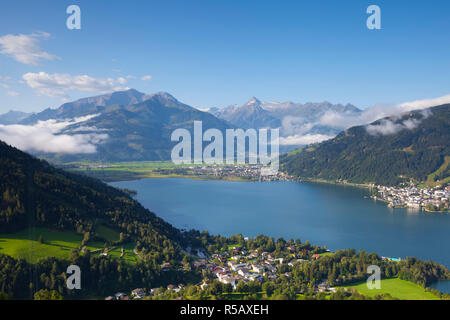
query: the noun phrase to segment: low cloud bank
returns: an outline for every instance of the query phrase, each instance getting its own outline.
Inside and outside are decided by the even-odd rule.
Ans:
[[[321,134],[307,134],[303,135],[294,135],[286,137],[280,137],[279,139],[280,145],[306,145],[321,142],[333,138],[334,136],[325,135]]]
[[[0,140],[4,141],[9,144],[23,151],[49,153],[72,154],[89,154],[97,152],[97,145],[102,143],[108,139],[108,135],[104,133],[92,133],[68,135],[61,132],[69,126],[87,121],[98,115],[92,115],[84,117],[77,118],[70,120],[58,121],[53,119],[45,121],[40,121],[34,125],[0,125]]]
[[[418,119],[413,118],[402,121],[395,117],[393,120],[389,119],[384,119],[379,122],[381,123],[367,125],[366,128],[367,132],[372,135],[386,135],[395,134],[403,130],[411,130],[417,128],[422,121],[427,118],[432,114],[430,110],[426,109],[421,112],[422,118]]]

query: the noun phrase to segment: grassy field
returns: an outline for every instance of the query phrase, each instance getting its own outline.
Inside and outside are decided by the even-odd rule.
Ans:
[[[450,156],[445,156],[445,158],[444,162],[439,169],[434,172],[427,177],[426,185],[430,187],[434,187],[439,184],[444,184],[448,182],[450,182],[450,177],[447,177],[442,180],[441,180],[438,182],[435,181],[436,176],[437,176],[443,173],[447,168],[450,163]]]
[[[68,258],[72,249],[79,248],[81,244],[83,236],[72,232],[66,232],[51,230],[44,228],[31,227],[13,234],[0,234],[0,254],[4,254],[9,255],[15,258],[22,258],[31,263],[35,263],[43,258],[50,257],[54,257],[59,259]],[[107,248],[108,253],[112,258],[121,259],[130,263],[137,263],[139,258],[133,253],[134,243],[129,243],[111,248],[108,248],[104,241],[90,241],[85,248],[95,254],[100,254]],[[107,227],[100,225],[96,228],[97,235],[103,239],[111,242],[119,240],[120,236],[118,232]],[[123,246],[124,252],[123,257],[121,249]],[[42,244],[39,240],[41,236],[43,240]]]
[[[319,256],[330,256],[334,254],[333,252],[327,252],[323,253],[320,253]]]
[[[134,254],[133,250],[136,244],[132,243],[127,243],[129,244],[122,245],[117,247],[110,251],[109,252],[109,253],[112,257],[117,259],[121,258],[126,262],[131,263],[133,264],[138,262],[139,258]],[[124,253],[122,257],[121,256],[121,250],[122,246],[124,250]]]
[[[354,284],[355,285],[345,286],[345,288],[353,288],[365,295],[372,297],[378,294],[389,293],[393,297],[405,300],[439,300],[438,297],[429,292],[425,292],[423,288],[411,282],[403,280],[396,278],[386,279],[381,280],[381,289],[374,289],[372,290],[368,289],[366,282]]]
[[[66,232],[54,231],[43,228],[30,228],[14,234],[0,235],[0,253],[6,254],[18,258],[22,258],[32,263],[37,262],[40,258],[47,257],[65,258],[69,256],[70,251],[80,245],[83,236],[74,233]],[[43,243],[38,242],[41,235],[43,239]]]

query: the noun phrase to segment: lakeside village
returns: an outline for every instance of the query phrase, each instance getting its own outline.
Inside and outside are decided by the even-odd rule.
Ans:
[[[173,266],[168,263],[161,264],[161,272],[167,272],[177,269],[184,272],[195,270],[202,273],[203,280],[190,288],[194,287],[196,292],[202,292],[207,296],[215,285],[219,283],[224,287],[223,291],[229,294],[241,292],[243,286],[247,286],[247,290],[256,284],[260,291],[264,287],[264,283],[269,282],[275,283],[277,279],[284,279],[288,281],[293,276],[292,272],[297,265],[314,261],[335,253],[324,247],[312,246],[308,241],[302,245],[285,243],[282,255],[270,253],[261,249],[247,250],[238,246],[229,246],[228,251],[213,254],[209,256],[202,252],[197,252],[196,259],[188,263],[180,261],[180,266]],[[181,300],[189,294],[184,284],[170,284],[165,287],[147,289],[143,288],[137,288],[128,293],[118,292],[111,296],[106,297],[105,300],[117,300],[166,299]],[[329,294],[336,293],[338,288],[331,286],[328,279],[322,279],[319,283],[315,284],[312,292]],[[382,257],[380,259],[395,262],[400,262],[401,258]],[[249,241],[248,237],[244,239],[245,243]]]
[[[273,254],[259,249],[251,250],[248,251],[238,246],[230,246],[228,251],[212,254],[209,258],[202,252],[197,253],[199,258],[188,265],[185,263],[179,270],[196,270],[202,272],[203,276],[203,280],[195,286],[201,291],[206,291],[213,283],[218,281],[222,284],[227,286],[229,292],[238,291],[240,283],[257,283],[262,284],[266,281],[274,281],[279,277],[284,277],[289,279],[291,276],[290,270],[297,264],[319,259],[322,255],[331,254],[330,250],[318,247],[311,251],[312,247],[299,251],[293,246],[286,245],[285,250],[286,254],[286,258],[275,258]],[[132,290],[130,295],[122,292],[118,292],[111,296],[106,297],[105,300],[117,300],[150,299],[160,296],[166,292],[171,292],[177,296],[176,300],[181,299],[179,295],[186,287],[182,284],[170,284],[164,288],[155,288],[149,289],[139,288]],[[315,292],[336,292],[336,288],[330,287],[325,279],[315,287]],[[168,263],[163,263],[161,267],[162,272],[169,271],[173,267]],[[245,242],[250,239],[244,238]],[[310,246],[308,242],[305,246]],[[321,253],[313,253],[311,252],[323,252]]]
[[[440,187],[434,188],[419,188],[415,186],[412,186],[400,188],[396,187],[376,186],[373,193],[371,197],[376,200],[381,200],[387,202],[389,207],[396,208],[410,208],[421,209],[430,212],[449,212],[450,186],[448,185],[444,188]]]

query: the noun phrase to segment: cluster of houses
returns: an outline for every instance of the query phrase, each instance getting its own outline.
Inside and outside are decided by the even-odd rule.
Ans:
[[[390,207],[398,207],[425,208],[430,205],[435,207],[439,207],[442,205],[448,210],[449,206],[450,192],[450,188],[448,185],[445,189],[427,188],[418,188],[413,186],[402,188],[380,186],[376,186],[377,190],[377,196],[374,196],[375,199],[380,199],[388,202]]]
[[[260,252],[257,250],[248,251],[234,247],[230,253],[226,252],[218,254],[214,254],[212,257],[213,261],[219,261],[221,265],[201,260],[196,262],[196,267],[201,268],[209,268],[215,276],[219,282],[226,284],[231,284],[235,290],[240,281],[248,282],[249,281],[263,281],[265,277],[274,281],[277,277],[277,265],[282,264],[284,259],[275,259],[269,252]],[[202,283],[203,288],[208,283]]]
[[[292,267],[297,264],[306,262],[306,260],[296,258],[295,248],[287,246],[286,249],[292,255],[287,262],[282,258],[276,258],[270,253],[259,249],[251,250],[247,250],[237,247],[233,247],[228,251],[214,254],[208,258],[205,257],[198,259],[192,263],[192,267],[198,270],[206,270],[216,278],[220,282],[224,284],[230,284],[235,291],[239,282],[258,281],[262,283],[266,278],[270,280],[276,280],[280,274],[278,271],[281,265],[286,265]],[[147,296],[153,296],[158,295],[159,288],[150,289],[147,293],[145,289],[138,288],[132,291],[130,296],[120,292],[106,298],[106,300],[121,300],[142,299]],[[334,291],[334,288],[330,288],[326,280],[317,286],[316,291]],[[166,289],[178,293],[185,287],[181,284],[177,286],[169,284]],[[198,286],[204,290],[210,285],[209,280],[204,279]],[[166,263],[161,266],[163,271],[171,268],[170,264]],[[317,260],[322,256],[318,254],[314,254],[311,258]],[[289,272],[282,274],[288,278],[291,276]]]
[[[131,295],[128,295],[122,292],[118,292],[113,296],[109,296],[104,299],[106,300],[139,300],[149,296],[153,296],[157,295],[160,289],[161,288],[155,288],[148,290],[148,292],[143,288],[137,288],[131,291]],[[176,293],[180,292],[184,287],[184,285],[180,284],[177,286],[171,284],[167,286],[167,289]]]
[[[189,175],[189,174],[197,176],[199,175],[203,176],[222,177],[231,177],[244,178],[257,181],[287,181],[294,180],[294,178],[282,172],[274,172],[269,175],[261,175],[261,171],[264,165],[260,164],[248,164],[242,165],[236,164],[234,165],[221,165],[199,166],[191,166],[186,168],[186,174]]]

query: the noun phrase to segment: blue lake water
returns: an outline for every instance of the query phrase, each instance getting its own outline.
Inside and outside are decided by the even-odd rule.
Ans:
[[[374,201],[368,198],[368,190],[357,188],[324,184],[289,182],[249,182],[205,181],[177,178],[171,179],[148,179],[111,183],[114,186],[136,190],[139,194],[135,197],[141,204],[178,228],[206,230],[213,234],[230,235],[240,233],[251,238],[261,233],[277,238],[309,240],[312,244],[325,245],[332,250],[348,248],[362,249],[369,252],[375,252],[383,256],[400,257],[414,256],[426,260],[432,260],[450,267],[450,251],[447,247],[450,243],[450,215],[425,213],[417,210],[387,208],[385,203]]]
[[[431,287],[435,289],[444,293],[450,293],[450,281],[448,280],[444,280],[436,282],[432,284],[431,283]]]

